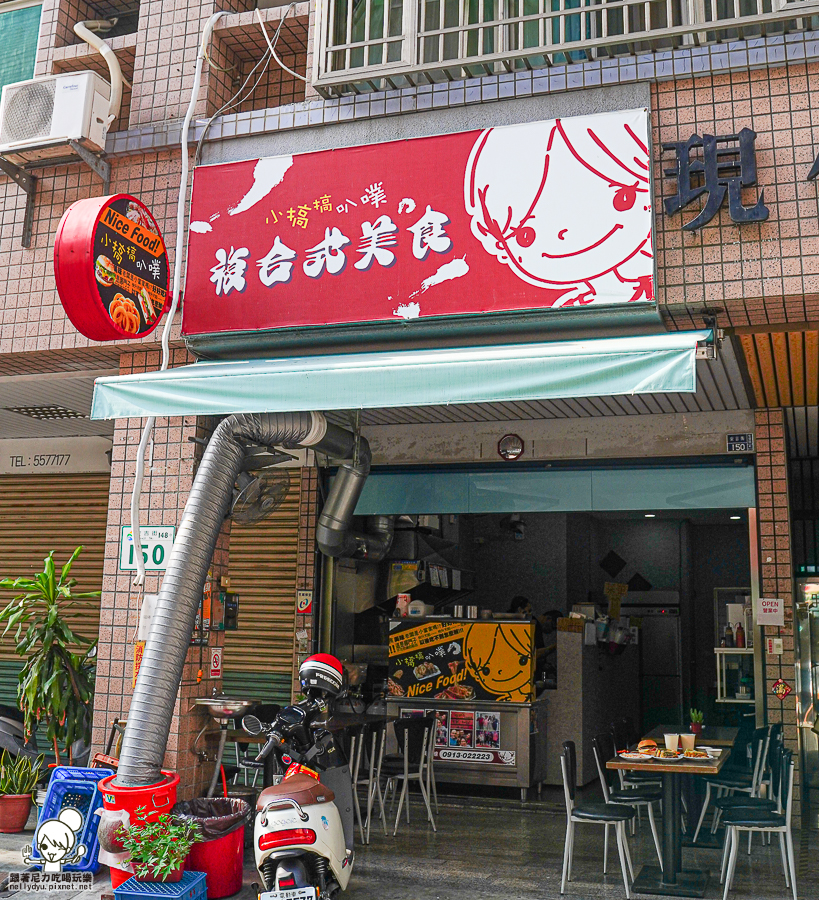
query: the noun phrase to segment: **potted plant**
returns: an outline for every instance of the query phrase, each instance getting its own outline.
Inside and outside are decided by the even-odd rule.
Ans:
[[[200,826],[188,820],[179,820],[169,814],[162,814],[155,820],[149,822],[144,805],[135,811],[135,821],[128,826],[120,826],[117,836],[123,847],[127,852],[137,880],[147,882],[178,882],[182,877],[184,861],[194,843],[201,839]]]
[[[5,749],[0,757],[0,833],[18,833],[24,830],[32,804],[32,796],[41,773],[43,759],[42,755],[33,760],[27,756],[11,757]]]
[[[83,548],[79,546],[57,576],[52,552],[45,558],[43,571],[30,578],[25,577],[0,579],[0,589],[19,592],[0,613],[0,621],[7,623],[2,635],[13,632],[17,654],[26,659],[19,676],[18,696],[25,719],[26,734],[32,734],[41,721],[46,725],[48,738],[53,745],[57,764],[61,762],[60,744],[68,750],[69,762],[73,763],[71,747],[78,738],[90,745],[93,688],[95,641],[91,641],[72,631],[64,617],[75,605],[75,601],[100,596],[100,591],[73,592],[77,580],[70,577],[71,568]]]
[[[690,732],[698,735],[702,732],[703,726],[703,721],[704,715],[702,711],[692,708],[690,711],[690,721],[691,719]]]

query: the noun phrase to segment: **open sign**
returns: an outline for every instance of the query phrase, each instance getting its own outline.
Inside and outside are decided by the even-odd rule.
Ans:
[[[767,625],[784,626],[785,622],[784,615],[784,598],[759,598],[757,605],[757,624],[762,625]]]

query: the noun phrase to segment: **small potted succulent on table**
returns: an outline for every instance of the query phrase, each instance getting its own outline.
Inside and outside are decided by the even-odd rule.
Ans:
[[[691,719],[690,729],[691,733],[698,735],[703,731],[703,720],[704,716],[702,711],[692,708],[690,711],[690,721]]]
[[[123,848],[127,852],[137,880],[144,882],[178,882],[182,879],[184,861],[193,845],[202,838],[197,823],[177,819],[170,814],[163,814],[153,821],[147,821],[146,807],[138,807],[135,813],[135,820],[128,826],[121,826],[117,836]]]
[[[30,813],[33,793],[36,789],[38,780],[41,774],[43,759],[42,755],[35,759],[25,756],[11,757],[4,749],[0,761],[0,833],[18,833],[24,830]]]

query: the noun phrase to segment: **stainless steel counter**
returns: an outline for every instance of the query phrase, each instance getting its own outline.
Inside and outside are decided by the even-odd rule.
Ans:
[[[540,700],[530,703],[471,701],[456,701],[416,700],[404,698],[387,698],[388,712],[392,715],[426,715],[434,713],[440,718],[436,735],[434,763],[436,777],[439,781],[517,787],[521,790],[521,798],[525,801],[528,788],[545,780],[547,772],[546,741],[546,700]]]

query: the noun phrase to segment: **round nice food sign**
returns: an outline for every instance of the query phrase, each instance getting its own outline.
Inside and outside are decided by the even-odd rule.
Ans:
[[[169,271],[166,248],[156,222],[146,207],[136,198],[123,194],[77,201],[67,209],[58,227],[54,251],[54,264],[57,289],[68,318],[83,335],[97,341],[131,339],[147,335],[155,329],[168,304]]]

